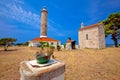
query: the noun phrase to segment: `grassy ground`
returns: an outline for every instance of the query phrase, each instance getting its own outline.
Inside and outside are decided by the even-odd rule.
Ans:
[[[65,50],[59,51],[55,51],[54,54],[57,60],[58,60],[62,61],[66,63],[65,80],[120,80],[120,47],[118,48],[108,48],[99,50],[95,49],[83,49],[67,51]],[[38,48],[20,47],[11,47],[10,46],[9,51],[3,51],[3,48],[0,48],[0,80],[19,80],[20,76],[19,71],[19,65],[21,61],[26,60],[34,59],[34,55]]]

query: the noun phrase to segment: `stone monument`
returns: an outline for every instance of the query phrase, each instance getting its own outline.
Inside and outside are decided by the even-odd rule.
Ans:
[[[60,62],[52,59],[46,64],[39,64],[35,61],[37,60],[25,61],[21,62],[20,67],[20,73],[21,77],[20,80],[64,80],[64,78],[65,64],[62,62]]]

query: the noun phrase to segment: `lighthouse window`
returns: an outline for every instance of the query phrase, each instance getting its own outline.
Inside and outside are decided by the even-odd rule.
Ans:
[[[88,34],[86,34],[86,40],[88,40]]]

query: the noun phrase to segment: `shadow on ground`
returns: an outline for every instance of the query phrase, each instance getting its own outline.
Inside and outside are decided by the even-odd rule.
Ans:
[[[9,49],[6,51],[3,49],[4,50],[0,50],[0,52],[11,52],[14,51],[12,52],[17,51],[19,50],[17,49]]]

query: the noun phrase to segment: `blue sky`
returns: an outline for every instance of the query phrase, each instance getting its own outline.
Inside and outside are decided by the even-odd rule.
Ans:
[[[24,42],[28,41],[32,39],[40,36],[40,16],[41,18],[40,12],[44,5],[47,8],[48,12],[48,37],[54,38],[61,41],[63,43],[65,43],[68,37],[70,37],[74,40],[78,41],[78,30],[80,27],[81,22],[83,21],[86,26],[89,25],[97,23],[98,21],[105,20],[111,12],[112,13],[120,11],[120,0],[0,0],[0,38],[8,37],[12,37],[17,39],[17,42]],[[109,36],[106,40],[107,43],[113,43]]]

